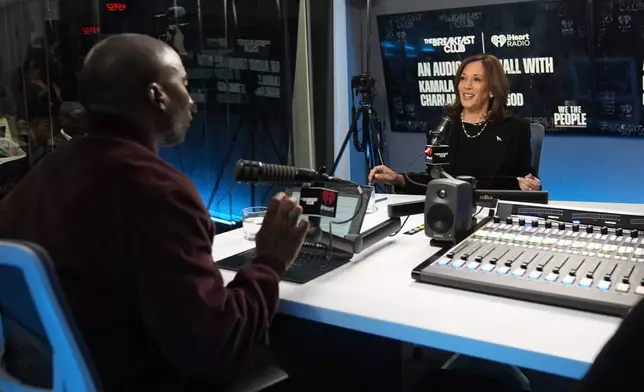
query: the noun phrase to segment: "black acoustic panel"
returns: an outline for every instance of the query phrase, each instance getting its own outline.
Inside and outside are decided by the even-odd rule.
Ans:
[[[595,76],[594,85],[597,128],[610,133],[632,136],[644,134],[644,127],[642,118],[644,101],[642,78],[644,74],[644,47],[642,43],[644,36],[644,3],[636,1],[593,0],[592,12],[594,69]]]

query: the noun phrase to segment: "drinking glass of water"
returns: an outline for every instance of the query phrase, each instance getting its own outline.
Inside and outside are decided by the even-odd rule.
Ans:
[[[242,210],[243,222],[243,228],[244,238],[250,241],[254,241],[257,233],[260,229],[265,215],[268,207],[247,207]]]
[[[366,211],[368,214],[373,213],[377,211],[378,209],[376,205],[376,194],[375,189],[373,186],[369,186],[371,189],[371,194]]]

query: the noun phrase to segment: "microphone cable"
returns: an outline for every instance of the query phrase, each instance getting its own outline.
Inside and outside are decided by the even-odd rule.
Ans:
[[[408,220],[410,216],[411,215],[408,215],[403,222],[398,230],[394,233],[388,236],[390,237],[394,237],[400,233],[404,227]]]
[[[484,207],[479,207],[477,211],[474,213],[473,217],[475,217],[479,215],[482,211]]]
[[[426,155],[425,151],[411,160],[407,166],[405,171],[404,174],[405,180],[415,185],[427,188],[429,184],[425,184],[417,182],[411,179],[408,174],[413,163],[419,158],[425,155]]]
[[[350,218],[344,221],[330,221],[330,224],[337,224],[335,225],[345,224],[352,221],[353,220],[360,214],[364,201],[364,192],[361,186],[358,184],[354,182],[350,181],[350,183],[356,187],[358,191],[358,195],[359,201],[353,216]]]

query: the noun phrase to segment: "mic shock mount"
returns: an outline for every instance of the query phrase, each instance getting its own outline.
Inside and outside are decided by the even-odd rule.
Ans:
[[[433,131],[429,134],[432,136],[432,143],[426,146],[426,171],[430,174],[432,179],[445,178],[453,179],[453,177],[446,172],[445,168],[449,163],[449,147],[440,143],[440,133]]]
[[[453,122],[448,116],[443,116],[438,126],[434,129],[427,132],[426,156],[426,170],[430,175],[432,179],[445,178],[454,179],[443,168],[449,164],[449,146],[443,143],[446,137],[446,132],[449,134],[448,126]]]

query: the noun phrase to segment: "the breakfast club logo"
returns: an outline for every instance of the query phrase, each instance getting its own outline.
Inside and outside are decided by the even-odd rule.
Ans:
[[[475,41],[475,36],[471,35],[471,36],[446,37],[440,38],[427,38],[423,40],[426,45],[431,45],[435,47],[443,47],[445,53],[462,53],[466,51],[468,45],[473,45]]]
[[[514,34],[500,34],[498,35],[492,35],[491,40],[492,44],[499,48],[504,47],[526,47],[531,45],[529,34],[518,35]]]
[[[577,105],[575,101],[566,101],[564,105],[557,108],[557,113],[554,113],[553,119],[554,127],[557,128],[587,128],[587,114],[583,110],[582,106]]]
[[[336,216],[336,212],[338,200],[338,192],[334,190],[316,187],[301,188],[300,194],[299,203],[302,208],[302,213],[306,215],[310,215],[328,217],[332,218]]]

